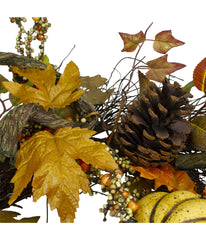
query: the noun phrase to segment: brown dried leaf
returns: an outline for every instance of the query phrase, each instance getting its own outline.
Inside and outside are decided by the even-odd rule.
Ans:
[[[158,82],[162,82],[166,76],[186,66],[183,64],[172,62],[171,63],[167,61],[167,56],[168,56],[167,54],[163,56],[156,59],[152,60],[148,62],[147,61],[148,68],[149,66],[149,70],[146,74],[146,77],[152,80],[154,80]]]
[[[103,85],[104,85],[107,80],[107,79],[100,76],[101,75],[97,75],[93,77],[85,76],[87,77],[80,77],[81,82],[82,80],[81,87],[84,87],[91,90],[96,89]]]

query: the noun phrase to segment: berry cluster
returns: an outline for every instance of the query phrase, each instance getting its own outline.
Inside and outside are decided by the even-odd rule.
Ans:
[[[31,43],[33,40],[37,40],[41,42],[40,43],[39,47],[40,51],[38,55],[34,58],[37,60],[43,61],[44,59],[44,44],[49,36],[45,35],[47,33],[48,29],[51,25],[48,21],[46,17],[33,17],[34,24],[32,28],[28,31],[27,32],[22,24],[28,20],[24,17],[10,17],[10,21],[17,24],[19,28],[19,31],[16,40],[16,47],[15,47],[20,54],[24,55],[24,51],[26,51],[27,58],[28,57],[33,59],[32,54],[35,50],[31,47]],[[22,36],[24,34],[26,34],[23,41]],[[23,46],[23,44],[25,46],[25,50]]]
[[[120,218],[120,222],[137,222],[134,218],[134,214],[138,208],[138,200],[148,193],[150,193],[153,186],[153,181],[141,178],[138,173],[131,167],[130,163],[130,159],[127,157],[118,157],[119,150],[117,149],[113,150],[112,148],[109,148],[108,151],[114,158],[120,169],[117,169],[113,172],[102,175],[100,181],[97,182],[101,184],[103,193],[107,193],[107,202],[100,210],[101,213],[104,213],[104,221],[106,221],[106,216],[109,211],[111,216]]]
[[[25,126],[22,131],[20,135],[19,136],[18,141],[20,144],[28,140],[36,133],[40,131],[44,131],[43,130],[51,132],[52,130],[44,126],[38,124],[34,122],[30,122],[30,120]]]
[[[101,179],[102,189],[103,193],[104,192],[108,191],[109,192],[107,196],[108,199],[106,204],[102,207],[104,208],[100,208],[100,212],[104,213],[104,221],[106,221],[106,216],[108,212],[109,210],[110,212],[110,216],[114,217],[118,217],[120,218],[120,222],[130,222],[135,221],[133,214],[137,211],[138,207],[137,201],[138,199],[132,195],[130,193],[128,188],[124,188],[123,184],[121,182],[122,176],[123,178],[123,173],[121,170],[117,169],[112,173],[103,175]]]

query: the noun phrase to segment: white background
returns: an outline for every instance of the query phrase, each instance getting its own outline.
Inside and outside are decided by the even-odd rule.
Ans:
[[[15,40],[18,30],[16,25],[9,22],[9,16],[25,16],[28,20],[33,16],[46,16],[52,25],[48,32],[49,37],[45,49],[51,63],[58,65],[75,44],[76,48],[62,66],[61,72],[67,63],[72,59],[78,66],[82,76],[88,75],[93,76],[100,73],[103,77],[108,78],[113,68],[120,59],[126,56],[134,56],[135,53],[122,53],[123,43],[118,32],[122,32],[134,34],[139,32],[140,30],[145,31],[152,21],[153,25],[147,34],[147,38],[153,39],[157,33],[163,30],[172,30],[173,36],[187,44],[173,49],[168,52],[168,61],[182,63],[188,65],[184,69],[177,71],[175,75],[185,80],[183,85],[192,80],[192,74],[195,67],[206,55],[205,10],[205,2],[200,0],[193,1],[179,0],[141,0],[97,1],[86,0],[64,1],[60,0],[56,1],[51,0],[49,1],[10,1],[1,3],[0,25],[1,27],[0,50],[6,52],[15,52]],[[109,217],[106,223],[102,223],[103,215],[98,210],[107,199],[99,195],[92,197],[82,194],[80,202],[80,209],[77,211],[75,223],[81,223],[81,225],[72,225],[72,229],[88,237],[98,237],[102,239],[110,237],[109,231],[119,231],[121,237],[127,237],[130,232],[137,232],[134,236],[138,238],[138,231],[144,230],[146,235],[156,232],[152,226],[148,226],[154,230],[148,231],[145,225],[137,230],[133,229],[132,224],[126,230],[124,226],[118,227],[112,223],[117,223],[119,219],[112,219]],[[43,215],[40,222],[45,223],[45,209],[46,201],[43,197],[38,203],[32,203],[32,198],[22,201],[23,211],[15,210],[21,212],[25,216]],[[140,53],[139,58],[146,56],[145,62],[161,56],[162,55],[153,51],[151,42],[147,42],[144,46]],[[49,212],[49,222],[57,224],[59,220],[55,213]],[[129,69],[125,69],[126,65],[124,64],[117,69],[124,75]],[[44,224],[45,234],[49,231],[53,232],[54,228],[49,228]],[[0,73],[6,76],[5,67],[0,67]],[[186,232],[192,234],[193,228],[187,229]],[[201,95],[200,91],[194,91],[195,95]],[[71,227],[69,227],[67,232],[71,231]],[[97,227],[98,233],[94,233]],[[167,237],[172,236],[167,233]]]

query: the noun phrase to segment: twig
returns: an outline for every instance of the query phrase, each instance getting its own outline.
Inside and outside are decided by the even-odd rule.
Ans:
[[[2,100],[0,97],[0,101],[3,107],[3,111],[0,115],[0,120],[1,118],[4,114],[10,110],[12,110],[10,109],[14,106],[12,106],[8,108],[6,108],[5,102],[8,100],[10,99],[8,99]]]
[[[58,71],[61,67],[66,58],[68,58],[68,57],[72,52],[76,46],[74,45],[72,49],[70,51],[62,61],[58,67],[57,68]]]
[[[117,116],[116,120],[112,129],[112,133],[111,133],[107,142],[108,146],[109,145],[112,138],[117,125],[121,114],[122,109],[124,106],[125,105],[124,102],[121,102],[120,108],[118,113]]]

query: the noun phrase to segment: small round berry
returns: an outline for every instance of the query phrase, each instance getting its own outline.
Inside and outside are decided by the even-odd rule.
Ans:
[[[101,178],[101,185],[108,186],[109,186],[110,182],[111,184],[111,178],[110,180],[111,175],[109,174],[104,174]]]
[[[124,190],[122,193],[122,195],[123,195],[125,199],[129,197],[128,196],[131,194],[129,192]]]
[[[70,121],[72,121],[72,118],[69,116],[65,118],[65,120]]]
[[[86,123],[86,118],[81,118],[81,120],[79,120],[83,123]]]
[[[38,17],[33,17],[31,18],[35,21],[38,21],[42,18]]]
[[[137,211],[138,207],[138,206],[137,202],[136,202],[132,200],[130,200],[127,207],[132,209],[132,211],[133,213]]]
[[[37,34],[37,39],[40,41],[44,40],[43,39],[43,35],[41,34]]]

